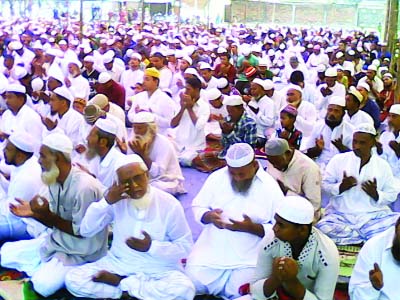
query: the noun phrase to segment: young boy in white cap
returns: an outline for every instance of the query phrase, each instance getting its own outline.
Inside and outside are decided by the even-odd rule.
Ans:
[[[314,209],[309,201],[299,196],[287,196],[276,209],[274,229],[266,233],[264,244],[259,253],[255,274],[250,287],[251,297],[256,300],[273,299],[308,299],[332,299],[337,281],[339,266],[339,257],[337,249],[333,242],[319,230],[312,226],[314,215]]]

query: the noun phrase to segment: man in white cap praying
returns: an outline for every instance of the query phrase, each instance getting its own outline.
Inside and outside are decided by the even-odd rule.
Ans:
[[[263,241],[263,245],[259,252],[255,273],[250,286],[251,299],[259,300],[270,299],[333,299],[339,271],[339,255],[336,247],[332,240],[319,230],[312,226],[314,215],[313,205],[306,199],[299,196],[287,196],[281,202],[276,211],[275,218],[275,223],[272,229],[266,232],[266,237]]]
[[[10,84],[6,87],[5,98],[7,109],[2,115],[0,122],[0,138],[2,141],[14,132],[21,131],[29,132],[33,139],[40,143],[44,127],[39,116],[31,107],[26,104],[27,96],[25,87],[19,84]]]
[[[103,186],[93,177],[71,165],[71,154],[73,150],[73,144],[68,137],[60,133],[52,133],[44,138],[40,150],[39,162],[42,169],[42,180],[48,187],[47,192],[38,194],[32,199],[17,200],[18,204],[10,203],[10,211],[18,217],[31,218],[38,221],[47,227],[52,229],[50,234],[30,240],[5,243],[1,249],[1,263],[3,267],[14,268],[25,272],[30,277],[30,281],[25,283],[25,291],[33,290],[43,297],[47,297],[64,287],[65,275],[73,266],[96,260],[103,256],[107,249],[107,230],[101,229],[90,237],[83,237],[81,231],[81,223],[89,204],[102,198]]]
[[[116,178],[115,182],[101,200],[90,205],[85,216],[82,220],[80,234],[85,237],[94,236],[106,228],[112,221],[114,234],[111,247],[106,256],[95,262],[72,269],[67,275],[66,280],[67,289],[74,295],[79,297],[120,299],[129,296],[139,299],[157,300],[161,299],[170,300],[180,299],[185,300],[193,300],[195,292],[194,286],[187,276],[182,273],[181,260],[188,255],[192,246],[192,236],[181,205],[174,197],[169,194],[149,185],[148,168],[141,158],[136,155],[129,155],[116,163]]]
[[[321,201],[321,174],[319,166],[315,162],[300,151],[290,148],[287,140],[280,138],[275,138],[267,141],[265,145],[265,152],[267,156],[267,171],[278,183],[284,195],[291,196],[296,195],[304,197],[311,202],[314,208],[314,220],[318,221],[320,217]]]
[[[120,79],[122,74],[124,70],[115,60],[115,55],[114,51],[110,50],[103,55],[103,59],[104,71],[110,75],[112,80],[116,82],[120,82]]]
[[[330,98],[325,118],[324,120],[319,120],[314,127],[309,139],[305,145],[306,153],[309,157],[314,158],[323,170],[332,157],[336,154],[348,151],[352,148],[352,139],[354,127],[351,124],[344,120],[346,102],[344,97],[335,97]]]
[[[115,164],[118,159],[123,159],[124,155],[115,146],[118,129],[114,121],[108,118],[98,118],[88,135],[86,139],[87,143],[87,151],[85,154],[86,159],[89,160],[89,172],[95,176],[105,187],[110,188],[114,181],[114,176]]]
[[[22,43],[19,41],[11,41],[9,47],[11,51],[12,49],[12,56],[13,54],[15,60],[15,64],[18,65],[22,64],[25,69],[30,73],[31,71],[31,63],[34,58],[35,58],[35,54],[30,50],[24,47]]]
[[[329,67],[331,68],[326,69],[325,74],[325,80],[324,78],[325,83],[320,85],[317,90],[318,98],[315,103],[316,103],[316,107],[319,112],[320,118],[324,118],[330,98],[335,97],[333,96],[345,97],[346,89],[344,85],[338,82],[337,77],[337,72],[336,68]]]
[[[88,80],[81,75],[81,66],[82,64],[78,61],[72,61],[68,63],[68,76],[65,81],[66,86],[68,87],[74,98],[81,98],[87,100],[85,101],[89,100],[90,90],[90,86]]]
[[[366,76],[362,77],[359,81],[359,83],[366,83],[370,86],[369,97],[372,99],[379,99],[379,93],[384,89],[384,85],[381,79],[377,74],[377,66],[373,64],[370,64],[367,69]]]
[[[184,193],[185,191],[183,184],[184,180],[175,148],[168,138],[158,133],[158,129],[155,120],[155,115],[149,112],[142,111],[136,114],[133,118],[132,126],[133,132],[132,138],[128,143],[128,153],[133,152],[141,157],[149,170],[149,177],[151,185],[174,195]]]
[[[343,119],[348,122],[355,127],[359,124],[364,123],[368,123],[374,126],[374,121],[370,115],[364,111],[360,110],[360,106],[363,100],[363,96],[354,86],[350,86],[347,93],[345,98],[346,102],[346,114]]]
[[[41,180],[41,169],[36,157],[32,154],[35,152],[35,143],[40,141],[35,141],[31,135],[23,131],[19,131],[11,134],[8,139],[4,151],[4,157],[6,164],[16,167],[12,171],[6,195],[4,199],[0,199],[1,203],[0,214],[0,242],[29,239],[33,237],[37,237],[45,228],[42,224],[29,218],[20,218],[11,213],[8,206],[12,203],[17,203],[15,199],[30,200],[44,188],[43,182]]]
[[[243,143],[236,143],[230,147],[226,155],[227,167],[216,171],[209,176],[198,194],[192,202],[193,210],[196,221],[204,227],[193,248],[192,252],[187,260],[186,272],[195,285],[197,294],[209,294],[222,297],[226,299],[234,299],[239,296],[239,286],[249,282],[253,275],[258,251],[265,233],[272,228],[273,217],[278,203],[284,199],[283,194],[275,180],[267,174],[255,159],[254,150],[250,145]]]
[[[84,126],[84,118],[80,113],[73,109],[71,104],[74,100],[72,95],[69,91],[64,85],[60,87],[55,89],[51,95],[49,104],[51,108],[51,114],[45,117],[42,117],[42,121],[46,128],[44,134],[46,135],[54,131],[58,131],[63,133],[69,137],[72,141],[75,148],[80,142],[80,137],[79,132],[80,128]]]
[[[322,231],[334,240],[336,244],[342,245],[363,243],[373,236],[393,226],[400,215],[392,212],[388,205],[395,201],[400,190],[400,184],[394,177],[389,164],[382,158],[370,152],[376,143],[376,130],[368,123],[358,124],[354,131],[352,145],[353,151],[335,155],[327,165],[323,177],[322,188],[330,197],[326,213],[317,226]]]

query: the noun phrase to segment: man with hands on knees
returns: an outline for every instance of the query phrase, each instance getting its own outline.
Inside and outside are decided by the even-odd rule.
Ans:
[[[398,279],[400,275],[400,218],[398,218],[396,224],[392,227],[367,241],[358,254],[357,261],[352,274],[349,285],[349,295],[352,300],[395,300],[399,298]]]
[[[113,241],[110,249],[106,256],[95,262],[84,265],[71,270],[66,277],[66,287],[74,295],[80,297],[121,299],[121,297],[134,297],[139,299],[154,300],[164,299],[168,300],[178,299],[189,300],[193,299],[195,290],[193,284],[182,272],[181,259],[187,256],[192,246],[192,236],[181,205],[174,197],[167,193],[149,185],[148,168],[141,158],[137,155],[128,155],[117,162],[115,166],[117,180],[105,194],[104,198],[90,206],[82,222],[81,229],[82,236],[92,236],[113,221]]]
[[[306,199],[299,196],[287,196],[277,208],[275,216],[275,224],[272,230],[266,233],[264,248],[260,250],[254,277],[250,286],[251,298],[256,300],[273,299],[305,299],[332,300],[339,270],[339,256],[334,242],[313,226],[314,210],[312,204]]]
[[[254,151],[250,145],[243,143],[236,143],[229,147],[226,155],[227,167],[216,171],[209,176],[199,193],[193,201],[193,210],[196,221],[202,225],[203,229],[187,260],[186,273],[191,279],[195,285],[197,294],[210,294],[222,297],[226,299],[234,299],[239,296],[239,287],[249,282],[252,277],[256,263],[257,253],[265,233],[271,228],[276,205],[284,198],[277,182],[259,166],[258,162],[254,158]]]
[[[88,206],[102,197],[103,186],[96,179],[72,165],[70,156],[73,150],[73,144],[68,137],[60,133],[51,133],[43,139],[39,154],[39,163],[42,169],[42,180],[48,187],[45,192],[41,192],[29,201],[18,199],[18,204],[10,203],[10,211],[17,216],[27,218],[32,218],[51,229],[51,233],[29,240],[5,243],[1,249],[1,266],[16,269],[24,272],[32,278],[26,284],[24,289],[28,294],[37,293],[44,297],[48,297],[64,286],[65,275],[73,266],[96,260],[103,256],[106,252],[107,231],[103,228],[90,237],[83,237],[81,233],[81,222]]]
[[[353,151],[335,155],[327,165],[322,182],[322,189],[331,196],[324,216],[316,226],[331,238],[339,245],[358,244],[366,241],[373,236],[393,226],[400,215],[391,211],[388,205],[395,201],[400,190],[400,185],[393,175],[389,164],[383,159],[371,151],[375,144],[376,129],[369,123],[363,123],[358,125],[353,134]]]

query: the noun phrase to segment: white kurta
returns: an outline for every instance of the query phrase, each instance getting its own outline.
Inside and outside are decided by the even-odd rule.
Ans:
[[[302,250],[297,261],[299,266],[299,271],[296,277],[304,287],[305,291],[304,300],[332,300],[339,271],[339,255],[335,244],[325,235],[314,227],[306,244]],[[272,272],[273,260],[280,257],[293,257],[291,247],[288,242],[284,242],[276,238],[272,230],[267,235],[263,243],[264,247],[259,252],[256,270],[250,288],[253,300],[262,300],[267,299],[264,294],[264,282],[270,277]]]
[[[298,114],[296,118],[295,127],[300,131],[303,133],[303,137],[309,137],[316,123],[317,117],[317,113],[315,107],[312,103],[304,101],[301,101],[301,102],[298,108],[297,107]]]
[[[358,126],[359,124],[366,123],[371,124],[369,125],[374,126],[374,122],[371,116],[367,113],[361,110],[358,110],[354,115],[350,117],[347,111],[343,119],[349,123],[354,127]]]
[[[205,267],[216,269],[234,269],[244,267],[254,267],[256,264],[256,259],[262,239],[255,235],[242,232],[236,232],[225,229],[218,229],[215,225],[211,224],[204,225],[201,220],[205,212],[215,209],[222,209],[224,219],[229,223],[229,218],[241,221],[244,213],[251,218],[253,222],[260,224],[264,227],[266,233],[272,226],[276,207],[283,198],[283,194],[276,181],[260,167],[255,176],[247,195],[244,195],[234,191],[231,186],[230,178],[227,167],[216,171],[209,176],[198,194],[192,202],[194,216],[196,221],[203,226],[203,230],[195,244],[192,252],[188,258],[187,265]],[[229,247],[229,251],[225,250]]]
[[[270,135],[274,131],[275,119],[275,108],[273,100],[266,96],[264,96],[257,101],[253,98],[248,104],[250,106],[256,109],[258,109],[258,113],[256,115],[249,107],[247,110],[249,116],[253,118],[256,122],[257,128],[257,136],[264,138]]]
[[[400,144],[400,135],[396,138],[393,132],[387,131],[386,131],[381,134],[380,139],[381,145],[382,143],[383,152],[381,156],[383,158],[388,162],[392,170],[393,174],[396,178],[400,178],[400,163],[399,159],[393,149],[389,146],[389,142],[391,141],[395,141]]]
[[[343,97],[344,98],[346,93],[346,89],[344,85],[338,82],[336,82],[334,86],[329,88],[332,92],[332,94],[327,96],[323,96],[321,92],[322,87],[323,88],[328,88],[327,84],[323,84],[318,87],[317,92],[318,98],[316,102],[316,107],[319,112],[319,117],[320,119],[324,119],[326,114],[327,109],[330,99],[335,96]]]
[[[121,76],[120,83],[125,89],[126,93],[126,100],[135,94],[134,89],[131,87],[135,87],[136,83],[142,83],[143,81],[144,73],[142,70],[138,69],[139,70],[134,70],[128,69],[123,72]]]
[[[72,94],[74,98],[80,98],[85,100],[88,101],[90,92],[90,88],[88,80],[81,75],[78,76],[74,78],[72,77],[67,78],[71,81],[71,85],[69,88],[69,90]]]
[[[367,241],[358,254],[357,261],[352,274],[349,285],[349,290],[350,298],[354,300],[395,300],[399,298],[398,283],[398,279],[400,276],[400,267],[398,263],[394,258],[391,251],[395,234],[395,228],[394,226],[384,232],[383,232]],[[384,287],[380,291],[376,290],[372,285],[369,279],[369,271],[374,269],[374,263],[378,264],[383,274]]]

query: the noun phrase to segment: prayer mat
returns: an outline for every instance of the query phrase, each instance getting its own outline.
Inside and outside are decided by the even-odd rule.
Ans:
[[[357,256],[361,248],[361,246],[355,245],[345,245],[343,246],[337,246],[337,247],[339,251],[340,261],[339,280],[342,276],[343,280],[347,278],[347,282],[351,276],[354,267],[357,259]]]

